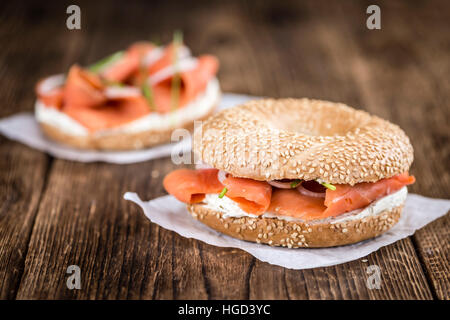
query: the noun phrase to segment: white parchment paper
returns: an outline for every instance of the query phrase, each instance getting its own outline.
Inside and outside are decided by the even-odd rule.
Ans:
[[[340,247],[315,249],[307,248],[299,248],[295,249],[272,247],[240,240],[222,234],[210,228],[191,217],[186,208],[185,204],[177,200],[172,196],[165,196],[149,201],[142,201],[136,193],[129,192],[124,195],[125,200],[132,201],[141,207],[145,215],[153,222],[168,230],[174,231],[184,237],[197,239],[209,244],[221,247],[229,247],[238,248],[246,251],[258,259],[268,263],[292,269],[304,269],[336,265],[361,258],[385,246],[412,235],[417,230],[434,220],[446,214],[450,208],[450,200],[438,199],[433,199],[413,194],[408,195],[404,210],[400,221],[391,229],[379,237],[355,244]]]
[[[188,151],[192,148],[190,140],[184,140],[178,143],[167,144],[141,150],[127,151],[101,151],[83,150],[69,147],[53,141],[47,138],[41,131],[33,113],[29,112],[27,113],[20,113],[0,120],[0,133],[12,140],[15,140],[35,149],[45,152],[57,158],[82,162],[91,162],[100,161],[121,164],[141,162],[171,155],[172,149],[176,147],[176,151]],[[257,99],[257,97],[229,93],[223,94],[218,109],[221,110],[239,104],[252,99]]]

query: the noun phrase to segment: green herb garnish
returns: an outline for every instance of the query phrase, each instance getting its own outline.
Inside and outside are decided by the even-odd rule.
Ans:
[[[155,110],[154,100],[153,95],[153,91],[151,85],[144,81],[141,86],[141,90],[148,103],[151,110]]]
[[[219,195],[219,198],[223,198],[227,192],[228,190],[225,186],[224,188]]]
[[[291,181],[290,187],[292,188],[296,188],[301,182],[301,180],[299,179],[294,180],[292,183]]]
[[[92,72],[97,73],[106,67],[114,63],[123,57],[124,53],[124,51],[120,51],[104,58],[90,66],[87,68]]]
[[[160,45],[161,47],[162,43],[159,37],[157,36],[153,37],[152,36],[152,40],[150,42],[159,47]]]
[[[181,83],[181,78],[179,73],[178,58],[178,50],[182,45],[183,41],[183,37],[182,32],[178,30],[174,32],[173,41],[174,52],[173,53],[173,64],[175,71],[174,75],[171,82],[171,109],[173,110],[178,108],[179,104],[180,93]]]
[[[112,81],[104,80],[104,83],[108,86],[123,87],[125,86],[125,84],[120,82],[116,82]]]
[[[174,45],[181,46],[183,43],[183,35],[182,31],[178,30],[177,29],[174,33],[173,37],[173,41]]]
[[[321,183],[320,184],[329,189],[333,191],[337,190],[335,189],[337,188],[333,185],[328,183],[323,182]]]

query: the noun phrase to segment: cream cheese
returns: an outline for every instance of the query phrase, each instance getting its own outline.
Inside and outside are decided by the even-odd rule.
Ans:
[[[386,210],[394,208],[403,204],[407,196],[407,188],[406,186],[391,194],[377,200],[373,202],[369,205],[361,209],[354,210],[340,215],[336,217],[332,217],[320,220],[308,221],[309,224],[322,223],[340,223],[349,221],[362,219],[369,216],[377,215]],[[205,207],[222,213],[224,218],[233,217],[231,218],[249,217],[256,218],[256,215],[248,214],[239,207],[237,203],[225,196],[221,200],[217,194],[207,194],[204,201],[206,203]],[[300,219],[287,216],[283,216],[275,213],[267,212],[261,216],[265,218],[276,218],[282,220],[297,222],[308,222]]]
[[[71,135],[78,136],[85,136],[89,134],[89,130],[66,114],[54,108],[47,107],[38,99],[35,106],[35,115],[38,121],[39,122],[44,123],[57,128],[62,131]]]
[[[96,132],[93,134],[101,136],[120,133],[136,133],[149,130],[167,130],[174,129],[207,115],[218,102],[220,97],[220,87],[217,78],[213,78],[208,83],[205,91],[197,96],[193,101],[181,108],[173,112],[167,114],[151,113],[145,116],[121,126]],[[66,114],[54,108],[46,107],[43,103],[38,100],[35,106],[35,114],[38,121],[55,127],[67,134],[77,136],[85,136],[90,134],[87,128]]]
[[[233,217],[231,218],[250,217],[256,218],[258,216],[247,213],[240,208],[236,202],[225,196],[220,199],[218,194],[206,194],[204,201],[206,203],[205,207],[215,211],[221,212],[223,217],[226,218]]]

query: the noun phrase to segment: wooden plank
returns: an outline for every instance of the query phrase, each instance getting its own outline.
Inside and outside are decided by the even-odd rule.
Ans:
[[[416,256],[413,249],[409,244],[409,240],[401,240],[393,245],[385,247],[363,259],[331,267],[306,270],[300,276],[291,270],[287,270],[285,279],[291,299],[387,299],[430,299],[430,293],[422,289],[427,286],[424,276],[419,278],[415,275],[422,272],[419,264],[415,263]],[[368,266],[378,266],[380,270],[381,281],[379,289],[367,287],[371,273]],[[296,282],[297,277],[301,279],[300,283]]]
[[[48,162],[45,156],[35,151],[0,138],[0,172],[0,255],[0,299],[14,299],[23,270],[25,257],[28,249],[28,243],[35,216],[45,181]]]
[[[126,183],[126,177],[138,176],[143,177],[141,169],[152,170],[152,165],[123,166],[102,164],[93,165],[61,161],[55,161],[49,180],[47,189],[42,200],[33,231],[25,270],[17,298],[90,298],[104,299],[127,298],[128,290],[124,293],[122,288],[138,285],[137,289],[152,295],[153,287],[141,287],[141,283],[130,283],[131,275],[135,279],[146,277],[155,278],[154,264],[165,274],[166,280],[172,277],[172,267],[166,268],[166,261],[171,262],[172,257],[166,246],[171,241],[156,227],[150,227],[150,223],[136,210],[127,210],[129,205],[121,199]],[[82,290],[68,290],[66,286],[66,270],[69,265],[77,265],[81,267]],[[150,179],[146,178],[132,183],[137,190],[147,190]],[[144,271],[134,262],[135,259],[147,264]],[[163,280],[165,290],[171,290],[171,282]],[[148,281],[142,281],[146,284],[151,286]],[[156,184],[152,188],[160,188]],[[157,260],[160,255],[162,261]],[[154,255],[151,259],[148,254]]]
[[[34,88],[37,81],[44,76],[64,70],[73,59],[73,48],[83,49],[79,36],[67,37],[64,19],[54,19],[54,10],[61,13],[60,16],[64,16],[65,8],[63,4],[48,7],[41,3],[29,3],[24,10],[20,2],[3,4],[0,33],[3,44],[0,55],[1,67],[0,73],[5,80],[0,90],[0,101],[2,101],[1,116],[6,116],[22,111],[33,111],[35,97]],[[0,215],[0,298],[15,298],[20,283],[33,225],[43,190],[47,182],[47,174],[51,167],[51,158],[42,153],[6,139],[2,137],[0,148],[3,156],[1,160],[2,194],[5,198],[2,204]]]
[[[418,250],[421,259],[426,269],[426,273],[433,288],[436,296],[439,299],[450,300],[450,283],[449,279],[450,269],[449,263],[450,241],[450,215],[448,214],[445,216],[435,221],[426,227],[416,232],[414,236],[414,242]]]
[[[224,248],[221,255],[217,248],[186,239],[152,224],[146,219],[138,207],[121,199],[125,191],[137,191],[146,200],[163,194],[161,183],[162,176],[174,167],[164,159],[147,163],[125,166],[105,164],[90,165],[56,160],[51,172],[47,189],[38,212],[29,247],[25,268],[17,299],[138,299],[178,299],[220,297],[227,293],[227,289],[215,291],[216,285],[220,288],[226,283],[238,283],[239,264],[248,259],[243,253],[236,253]],[[68,290],[66,286],[66,270],[69,265],[77,265],[81,268],[82,290]],[[236,280],[229,281],[230,265],[235,265]],[[142,172],[162,172],[158,178],[152,178]],[[234,290],[230,296],[242,294],[241,290]],[[69,189],[66,181],[70,181]]]
[[[45,185],[46,175],[50,163],[48,158],[43,154],[19,144],[8,140],[1,135],[0,140],[0,279],[0,299],[14,299],[22,274],[32,228],[42,192]],[[37,41],[42,40],[42,35],[31,32],[26,34],[27,26],[20,22],[26,19],[22,12],[9,4],[2,4],[4,10],[0,10],[0,20],[2,24],[0,31],[0,39],[9,45],[2,45],[0,52],[0,74],[3,80],[0,89],[0,118],[17,112],[32,109],[34,78],[26,76],[29,70],[38,69],[28,50],[37,50],[37,45],[31,42],[29,48],[25,47],[23,41],[30,41],[34,36]],[[23,37],[16,37],[19,33]]]

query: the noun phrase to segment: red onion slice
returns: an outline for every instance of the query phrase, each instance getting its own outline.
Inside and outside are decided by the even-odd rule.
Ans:
[[[151,66],[161,58],[164,54],[164,48],[160,47],[156,47],[148,52],[144,57],[142,60],[142,64],[147,67],[149,67]]]
[[[292,182],[284,182],[273,180],[272,181],[268,181],[268,183],[272,186],[283,189],[290,189],[292,188],[291,185]]]
[[[223,181],[227,178],[227,173],[225,171],[219,170],[218,175],[218,179],[223,185]]]
[[[63,74],[59,74],[51,76],[50,76],[44,79],[38,83],[38,87],[37,88],[38,94],[43,95],[50,94],[54,90],[64,85],[65,79],[65,75]]]
[[[150,85],[155,85],[173,76],[174,74],[194,69],[198,66],[198,59],[191,57],[185,57],[178,61],[177,66],[173,65],[166,67],[152,75],[148,79]]]
[[[321,192],[321,193],[311,191],[303,187],[301,183],[297,188],[298,191],[302,194],[306,196],[318,198],[325,198],[326,194],[325,192]]]

